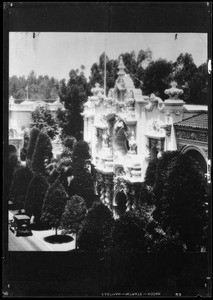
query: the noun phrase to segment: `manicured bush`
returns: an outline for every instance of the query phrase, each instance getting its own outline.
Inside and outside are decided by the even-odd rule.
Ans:
[[[63,144],[65,148],[68,148],[72,153],[75,143],[76,143],[76,139],[75,138],[71,136],[68,136],[64,139]]]
[[[41,214],[44,198],[46,194],[48,187],[49,186],[45,177],[39,174],[35,174],[31,180],[29,184],[26,196],[25,205],[25,209],[26,213],[30,216],[34,215],[35,219],[35,222],[39,222]]]
[[[79,232],[79,236],[78,243],[80,250],[91,250],[95,251],[100,250],[107,250],[109,246],[110,241],[111,229],[113,225],[114,221],[112,213],[105,205],[99,202],[100,203],[94,203],[91,209],[89,209],[87,216],[83,222],[82,227]]]
[[[42,209],[41,220],[41,222],[45,223],[54,228],[57,236],[57,230],[61,223],[61,218],[64,211],[64,209],[68,199],[68,196],[63,186],[58,179],[57,181],[51,185],[48,189],[45,197]]]
[[[132,212],[128,211],[118,219],[115,221],[114,226],[112,230],[112,248],[117,250],[120,251],[127,251],[129,252],[137,250],[138,251],[143,251],[147,250],[146,238],[145,235],[146,233],[144,228],[144,224],[134,211]]]
[[[76,195],[72,197],[71,198],[71,199],[67,201],[67,203],[61,219],[61,224],[64,229],[69,232],[77,234],[76,235],[76,242],[78,238],[78,236],[77,235],[81,226],[82,223],[85,218],[87,210],[86,208],[86,204],[83,198],[80,197]]]
[[[58,125],[55,117],[53,114],[47,107],[41,106],[42,107],[38,107],[32,112],[31,116],[33,121],[32,125],[36,127],[40,130],[45,130],[45,131],[50,138],[53,139],[58,133]]]
[[[31,170],[27,167],[23,166],[20,166],[16,168],[13,174],[12,182],[10,192],[10,198],[12,202],[13,202],[15,207],[20,208],[24,208],[25,200],[28,187],[29,183],[33,176],[33,174]]]
[[[162,184],[160,197],[156,197],[155,206],[156,207],[153,213],[153,217],[159,224],[163,230],[168,235],[175,236],[182,245],[185,246],[188,251],[199,251],[202,246],[206,247],[206,242],[205,229],[207,225],[207,218],[205,202],[207,198],[204,179],[201,174],[195,161],[186,154],[180,154],[172,158],[168,163],[167,170],[163,169],[163,173],[161,176],[160,169],[158,170],[159,176],[164,177],[165,180]]]
[[[74,145],[73,149],[73,153],[72,157],[73,159],[73,163],[79,162],[80,161],[84,161],[90,159],[91,157],[89,145],[86,141],[77,141]]]
[[[49,160],[48,161],[52,158],[52,146],[51,141],[49,137],[45,132],[41,131],[38,136],[36,143],[35,148],[32,159],[32,167],[33,171],[38,173],[45,174],[45,160]]]
[[[157,167],[157,161],[155,160],[151,160],[148,165],[146,170],[145,179],[144,181],[146,185],[148,185],[153,186],[155,182],[156,171]]]
[[[20,157],[21,161],[26,161],[27,149],[28,149],[29,139],[29,135],[28,131],[26,131],[24,132],[24,136],[23,140],[24,139],[23,143],[23,147],[20,152]]]
[[[31,129],[30,133],[30,137],[28,146],[27,151],[27,160],[32,160],[33,154],[34,152],[37,139],[40,132],[41,131],[37,128],[35,127]]]
[[[69,188],[68,188],[70,196],[77,195],[81,197],[85,200],[87,208],[91,207],[94,201],[95,196],[93,178],[91,174],[84,163],[83,162],[79,162],[72,165],[72,173],[74,177],[74,178],[71,182]]]

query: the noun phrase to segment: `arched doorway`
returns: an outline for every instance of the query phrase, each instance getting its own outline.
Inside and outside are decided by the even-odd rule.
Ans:
[[[120,128],[115,136],[113,136],[112,145],[113,149],[113,153],[116,155],[121,156],[125,156],[127,154],[129,146],[128,145],[128,141],[125,132],[123,128]]]
[[[200,168],[200,172],[201,171],[204,177],[207,172],[207,163],[203,155],[198,149],[189,147],[184,149],[183,149],[182,153],[184,153],[188,155],[194,159],[198,164]]]
[[[127,208],[126,206],[127,202],[127,198],[126,194],[122,191],[120,192],[118,192],[115,197],[115,202],[116,206],[114,207],[115,209],[115,213],[117,217],[118,217],[122,216],[125,212]]]

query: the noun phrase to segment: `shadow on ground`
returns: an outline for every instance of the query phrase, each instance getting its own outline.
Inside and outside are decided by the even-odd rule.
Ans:
[[[50,235],[52,236],[45,237],[44,240],[49,243],[54,244],[58,244],[67,243],[73,241],[73,238],[71,236],[65,235]]]

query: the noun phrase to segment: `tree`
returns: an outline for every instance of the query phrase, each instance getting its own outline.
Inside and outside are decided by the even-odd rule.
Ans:
[[[161,203],[160,200],[162,197],[164,193],[165,189],[165,183],[167,179],[168,171],[168,169],[170,165],[171,160],[179,155],[179,152],[177,151],[167,151],[163,153],[162,157],[157,160],[157,165],[156,169],[155,182],[153,188],[154,196],[155,194],[154,198],[159,201],[158,205],[162,204]]]
[[[143,94],[148,95],[152,94],[153,93],[157,96],[165,100],[165,96],[164,92],[166,88],[167,89],[171,81],[172,66],[173,68],[172,62],[168,62],[167,60],[163,59],[158,59],[158,60],[150,62],[148,66],[145,71],[143,82]]]
[[[172,74],[173,78],[177,82],[180,87],[184,89],[183,100],[187,102],[188,104],[190,101],[194,101],[190,98],[190,89],[189,84],[192,79],[197,71],[197,68],[194,62],[192,55],[188,53],[183,54],[182,52],[178,57],[176,61],[173,65],[173,70]],[[200,82],[199,85],[200,87]]]
[[[114,226],[112,230],[112,247],[120,251],[142,251],[146,250],[146,242],[144,225],[140,218],[139,218],[135,212],[131,212],[129,211],[124,214],[118,219],[115,222]]]
[[[36,143],[38,136],[40,132],[39,128],[33,127],[30,132],[30,137],[28,146],[27,150],[27,154],[26,157],[28,166],[31,167],[31,162],[35,148]]]
[[[39,222],[41,216],[41,212],[43,204],[44,199],[49,185],[48,184],[46,178],[40,174],[34,174],[34,175],[29,184],[27,191],[25,203],[25,209],[26,213],[30,216],[34,215],[35,219],[35,222]]]
[[[146,170],[145,179],[145,184],[150,186],[154,186],[156,174],[157,165],[157,161],[155,160],[150,160]]]
[[[83,132],[83,118],[81,114],[83,111],[83,105],[86,101],[87,97],[87,82],[83,72],[83,70],[79,75],[77,69],[76,71],[72,69],[69,74],[69,81],[65,87],[65,81],[61,83],[60,95],[60,99],[64,106],[67,111],[62,114],[58,114],[57,118],[58,117],[65,118],[65,123],[60,123],[62,127],[63,134],[68,135],[72,135],[78,140],[82,138]]]
[[[81,197],[85,200],[87,208],[90,208],[95,200],[94,186],[93,179],[93,178],[87,167],[84,163],[78,162],[72,165],[72,173],[74,177],[70,184],[68,188],[70,196],[77,195]]]
[[[58,80],[53,77],[49,78],[47,75],[43,76],[41,75],[37,77],[35,73],[35,71],[31,71],[26,79],[24,76],[18,77],[15,75],[9,78],[9,96],[13,96],[16,99],[25,99],[27,96],[26,86],[28,85],[28,95],[29,99],[57,99],[58,95],[59,88],[59,84]]]
[[[19,165],[20,167],[20,162],[18,160],[17,152],[9,152],[8,163],[8,181],[6,181],[7,183],[6,187],[7,193],[8,196],[9,192],[12,182],[13,178],[13,174],[15,170]]]
[[[84,199],[76,195],[75,195],[69,200],[68,200],[64,211],[62,215],[61,222],[62,227],[68,231],[72,231],[71,232],[76,234],[76,245],[77,247],[78,233],[82,223],[85,218],[87,210],[86,205]]]
[[[53,139],[58,133],[58,125],[56,119],[49,109],[47,109],[47,107],[42,106],[40,107],[36,107],[36,108],[31,114],[31,115],[33,122],[31,123],[31,127],[35,127],[39,129],[40,130],[45,130],[50,138]]]
[[[188,83],[188,85],[190,92],[188,103],[207,105],[208,105],[208,98],[207,94],[208,88],[208,70],[207,63],[205,63],[200,66],[199,66],[197,70],[194,74],[193,76]]]
[[[49,137],[45,132],[41,131],[38,136],[36,143],[35,148],[32,159],[32,167],[33,171],[39,173],[44,174],[45,172],[45,161],[47,160],[49,161],[52,157],[52,147],[51,142]]]
[[[89,250],[93,251],[102,250],[107,250],[110,240],[111,229],[113,225],[114,221],[112,213],[103,203],[94,203],[92,207],[89,210],[79,232],[79,237],[78,242],[80,250]]]
[[[72,153],[75,143],[76,143],[76,139],[75,138],[71,136],[68,136],[64,139],[63,144],[65,148],[68,148]]]
[[[78,141],[74,144],[72,158],[74,163],[81,161],[79,162],[85,162],[85,160],[87,160],[91,158],[90,148],[89,145],[86,141]]]
[[[20,152],[20,157],[22,161],[26,161],[27,152],[29,141],[29,135],[28,131],[25,131],[24,134],[24,138],[23,147]]]
[[[130,76],[132,79],[135,85],[136,81],[136,79],[134,75],[136,74],[137,65],[136,56],[135,52],[133,51],[130,53],[127,52],[120,55],[121,56],[123,57],[123,61],[125,66],[125,70],[127,74],[130,74]]]
[[[23,208],[24,206],[26,196],[28,185],[33,175],[32,171],[27,167],[23,166],[20,166],[16,168],[13,174],[12,182],[10,192],[10,198],[12,202],[13,202],[15,207],[19,208]]]
[[[48,189],[45,197],[42,209],[41,220],[43,222],[54,228],[55,228],[55,233],[57,236],[57,230],[61,223],[61,218],[64,211],[65,206],[68,199],[68,196],[63,186],[58,179],[56,182],[51,185]]]
[[[160,197],[156,199],[156,207],[153,213],[153,217],[159,224],[166,234],[177,238],[177,241],[183,245],[188,251],[199,251],[202,246],[205,246],[205,229],[207,225],[207,219],[205,203],[207,195],[206,196],[205,184],[204,180],[195,161],[186,154],[180,154],[171,159],[168,165],[167,172],[165,179],[163,192]]]

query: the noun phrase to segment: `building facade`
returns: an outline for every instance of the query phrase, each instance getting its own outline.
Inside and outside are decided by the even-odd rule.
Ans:
[[[34,110],[38,107],[42,106],[47,108],[54,115],[59,108],[63,110],[64,108],[62,104],[59,99],[53,100],[31,100],[33,99],[20,101],[18,103],[12,96],[9,100],[9,146],[9,150],[17,152],[18,156],[20,155],[20,150],[22,149],[24,140],[23,141],[24,132],[29,129],[32,122],[31,115]],[[52,142],[53,146],[53,151],[58,152],[61,148],[61,146],[57,139]]]
[[[98,84],[91,90],[93,94],[84,105],[84,111],[82,114],[84,118],[84,140],[90,144],[91,148],[93,174],[95,179],[97,192],[100,194],[101,201],[113,211],[115,217],[134,206],[134,202],[140,185],[143,181],[149,161],[155,158],[160,158],[164,151],[179,150],[183,152],[187,152],[200,162],[202,166],[204,175],[208,173],[208,130],[207,107],[203,106],[187,105],[180,98],[184,91],[177,88],[177,84],[173,81],[170,88],[164,91],[168,95],[168,99],[164,101],[152,93],[150,97],[142,95],[141,89],[136,89],[130,76],[124,72],[125,67],[120,56],[118,76],[114,88],[109,90],[108,95],[104,95],[104,91]]]

